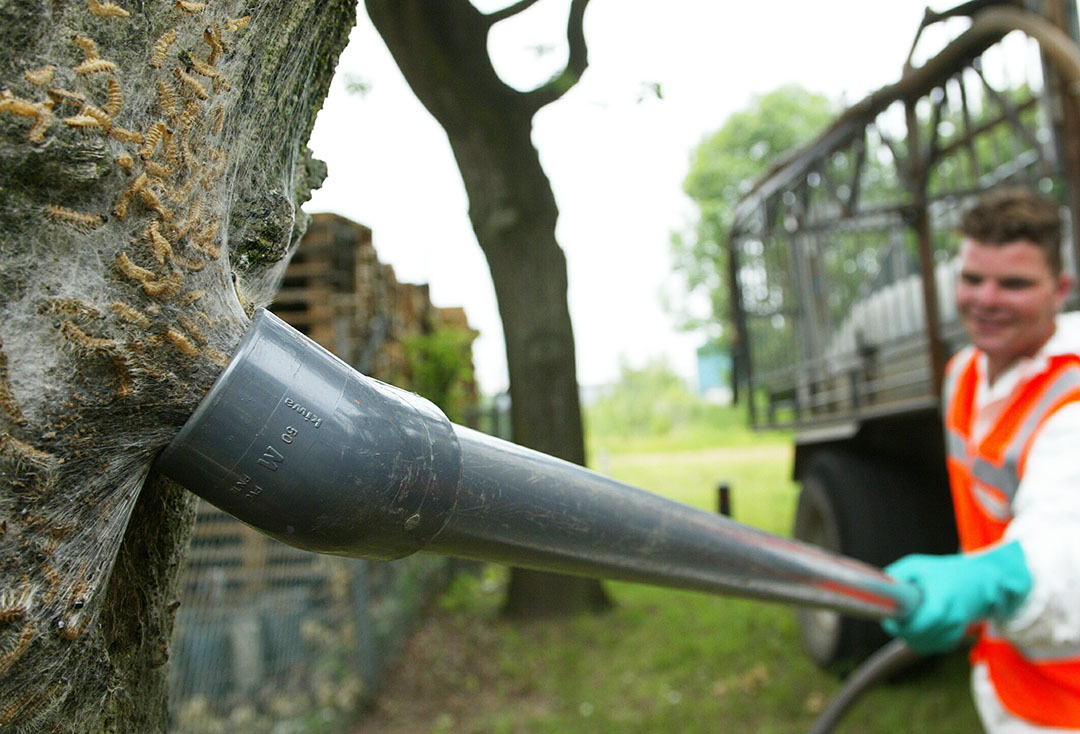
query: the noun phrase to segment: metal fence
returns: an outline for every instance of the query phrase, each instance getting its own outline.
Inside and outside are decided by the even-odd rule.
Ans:
[[[183,581],[182,597],[173,637],[170,731],[174,734],[222,734],[226,732],[300,734],[348,731],[381,687],[390,664],[399,653],[411,627],[427,602],[445,587],[456,565],[452,560],[421,555],[388,562],[322,556],[298,550],[261,535],[208,505],[201,506]]]

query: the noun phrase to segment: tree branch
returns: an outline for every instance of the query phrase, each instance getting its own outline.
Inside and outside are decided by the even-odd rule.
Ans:
[[[485,16],[486,23],[489,28],[499,22],[514,16],[523,12],[536,3],[539,0],[519,0],[519,1],[501,10],[490,13]]]
[[[579,81],[588,65],[588,51],[583,29],[584,13],[589,0],[573,0],[569,14],[567,32],[569,47],[569,55],[566,67],[547,83],[526,95],[525,99],[527,104],[534,112],[559,99]]]

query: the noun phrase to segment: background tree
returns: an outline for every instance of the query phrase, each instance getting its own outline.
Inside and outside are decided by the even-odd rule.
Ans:
[[[567,300],[566,261],[554,235],[558,213],[551,187],[530,136],[535,113],[573,87],[587,67],[587,50],[582,27],[587,0],[572,0],[568,21],[569,59],[564,69],[544,85],[524,93],[504,84],[495,71],[486,48],[492,26],[531,7],[537,0],[521,0],[500,11],[483,14],[466,0],[366,0],[367,11],[414,93],[445,130],[465,184],[471,223],[491,272],[506,341],[513,436],[517,443],[582,465],[586,461],[576,373],[575,348]],[[508,591],[506,610],[511,615],[530,615],[601,608],[608,603],[600,582],[514,569]]]
[[[228,358],[255,307],[267,304],[307,221],[298,208],[325,173],[303,148],[356,14],[353,0],[226,0],[165,2],[6,0],[0,3],[0,490],[0,730],[15,732],[158,732],[166,729],[166,669],[178,570],[193,518],[192,496],[162,479],[146,480],[155,456],[185,422]]]
[[[672,234],[674,269],[683,277],[688,299],[675,309],[687,330],[702,330],[715,345],[727,349],[730,337],[723,329],[729,317],[727,240],[735,205],[751,184],[785,153],[809,140],[830,122],[835,110],[825,96],[790,85],[751,99],[747,107],[731,115],[717,132],[708,137],[696,148],[682,188],[698,206],[698,218],[690,230]]]

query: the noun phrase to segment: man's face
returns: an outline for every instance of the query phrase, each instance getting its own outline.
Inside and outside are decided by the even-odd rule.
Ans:
[[[957,293],[958,309],[963,323],[973,344],[988,355],[991,380],[1021,357],[1033,355],[1054,333],[1054,316],[1062,305],[1071,285],[1071,279],[1064,274],[1054,275],[1042,250],[1032,243],[1025,240],[1000,245],[988,244],[965,238],[961,245],[961,270]]]

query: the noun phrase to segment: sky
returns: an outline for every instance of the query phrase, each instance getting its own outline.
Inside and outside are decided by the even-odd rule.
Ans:
[[[755,97],[791,82],[849,104],[898,78],[927,3],[908,0],[760,0],[740,3],[711,0],[592,0],[584,18],[590,66],[573,90],[537,114],[532,135],[561,212],[556,236],[567,257],[570,308],[576,342],[579,383],[591,387],[615,382],[623,365],[638,368],[662,358],[678,373],[696,385],[696,349],[704,336],[681,331],[665,304],[665,293],[681,297],[669,254],[671,233],[692,228],[696,207],[681,191],[694,148]],[[508,388],[504,344],[488,267],[469,224],[463,185],[443,130],[412,94],[360,3],[358,20],[308,145],[328,166],[328,178],[303,209],[310,212],[334,212],[370,227],[379,260],[392,265],[400,282],[428,283],[435,306],[464,306],[471,325],[480,332],[473,350],[480,389],[491,396]],[[522,90],[538,86],[566,63],[565,23],[568,0],[542,0],[521,16],[495,26],[488,46],[502,80]],[[370,89],[361,96],[346,89],[348,79],[361,79]],[[509,2],[474,0],[486,12]]]

